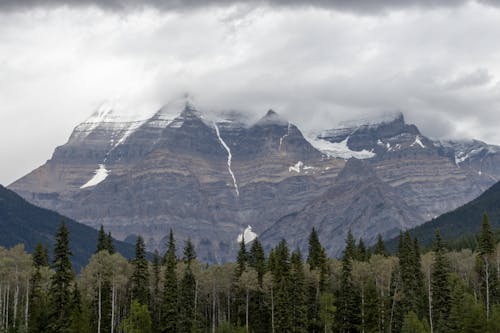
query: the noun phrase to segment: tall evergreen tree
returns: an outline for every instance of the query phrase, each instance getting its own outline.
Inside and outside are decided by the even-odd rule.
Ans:
[[[446,256],[446,252],[442,242],[440,234],[438,230],[436,230],[434,248],[434,262],[431,268],[431,282],[432,304],[432,321],[435,333],[447,332],[448,327],[451,304],[451,293],[448,279],[450,272],[449,264]]]
[[[292,332],[307,332],[308,325],[307,324],[307,293],[305,276],[302,255],[298,249],[296,252],[292,253],[290,263],[291,261],[290,284],[290,296],[292,311]]]
[[[246,249],[245,241],[243,235],[242,240],[239,244],[240,244],[240,247],[238,252],[236,266],[235,273],[235,277],[237,278],[241,277],[242,273],[245,271],[247,264],[248,259],[248,255]]]
[[[292,313],[290,307],[291,302],[290,297],[290,258],[288,246],[285,240],[282,240],[276,248],[275,251],[275,261],[273,273],[273,283],[275,286],[274,300],[275,298],[275,328],[276,332],[290,332],[292,328]]]
[[[164,257],[165,263],[165,274],[162,305],[162,332],[176,332],[176,326],[178,319],[178,296],[177,275],[176,270],[177,262],[175,244],[174,235],[171,229],[169,235],[168,247]]]
[[[248,261],[250,267],[254,268],[257,273],[259,286],[262,287],[263,281],[263,277],[266,271],[266,266],[264,250],[258,238],[256,238],[252,243],[249,256]]]
[[[358,243],[357,252],[357,260],[360,261],[368,261],[370,257],[370,255],[369,251],[366,247],[362,238],[360,238]]]
[[[498,274],[495,272],[493,255],[495,250],[496,241],[490,225],[488,215],[484,213],[482,224],[478,242],[478,255],[476,265],[476,270],[478,274],[481,290],[486,308],[486,315],[488,319],[489,317],[492,305],[499,297],[497,289],[498,281]]]
[[[379,234],[378,233],[377,242],[373,253],[376,255],[388,256],[386,249],[381,235]]]
[[[340,286],[337,299],[337,303],[336,320],[339,332],[344,333],[357,332],[357,327],[359,324],[359,317],[360,309],[359,298],[354,287],[352,279],[352,261],[355,256],[355,242],[351,232],[349,231],[346,240],[346,245],[343,256],[342,263],[342,268],[340,280]]]
[[[50,331],[55,333],[64,332],[66,331],[70,322],[71,310],[71,303],[72,287],[74,276],[70,259],[71,253],[69,246],[69,232],[64,222],[62,222],[56,235],[53,264],[54,274],[51,279],[50,294]]]
[[[152,326],[154,331],[159,333],[161,322],[161,307],[160,309],[161,301],[160,284],[161,264],[161,260],[157,250],[155,250],[153,254],[152,269],[152,283],[153,293],[151,298],[151,302]]]
[[[107,249],[110,254],[114,254],[116,251],[114,246],[113,239],[111,233],[112,232],[108,232],[107,237],[107,241],[106,243]]]
[[[137,300],[140,303],[144,305],[148,305],[150,296],[149,293],[149,275],[148,262],[146,258],[146,254],[144,241],[142,237],[138,236],[136,241],[135,256],[133,260],[133,264],[134,268],[131,281],[132,284],[131,289],[132,298]]]
[[[101,223],[100,229],[98,233],[98,237],[97,244],[96,253],[97,253],[104,250],[108,250],[108,245],[107,236],[104,230],[104,228],[102,224]]]
[[[184,275],[182,279],[180,284],[179,305],[179,317],[177,329],[178,333],[191,333],[195,326],[195,303],[196,281],[193,273],[189,264],[184,271]]]
[[[32,259],[34,269],[31,276],[30,281],[29,306],[29,322],[28,327],[30,333],[42,333],[48,331],[49,319],[49,314],[47,304],[47,295],[42,287],[42,277],[41,268],[49,266],[47,250],[41,243],[37,243]]]
[[[196,259],[196,252],[193,244],[190,238],[189,237],[187,241],[186,241],[183,253],[183,259],[186,264],[190,265],[192,261]]]

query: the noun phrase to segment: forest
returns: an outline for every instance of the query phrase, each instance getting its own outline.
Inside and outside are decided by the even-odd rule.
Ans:
[[[234,263],[211,265],[197,261],[194,245],[188,240],[178,250],[173,231],[169,234],[166,252],[161,255],[155,252],[150,261],[142,237],[137,238],[134,258],[129,261],[115,251],[111,235],[101,227],[96,252],[78,275],[72,269],[68,230],[63,221],[57,233],[54,249],[38,244],[33,254],[27,254],[22,244],[8,249],[0,248],[0,332],[66,332],[70,333],[105,332],[143,333],[160,332],[326,332],[500,332],[500,247],[489,223],[488,216],[484,214],[475,249],[449,250],[436,229],[433,247],[424,251],[409,233],[401,233],[397,254],[387,253],[381,237],[373,248],[366,247],[362,239],[356,240],[349,231],[341,259],[328,258],[315,229],[310,232],[307,256],[296,250],[292,252],[284,239],[266,255],[258,238],[249,244],[242,241]]]

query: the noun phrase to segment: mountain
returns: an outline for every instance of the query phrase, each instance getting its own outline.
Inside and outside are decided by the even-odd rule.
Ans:
[[[478,197],[470,202],[452,211],[442,215],[415,228],[408,230],[413,237],[417,237],[419,241],[423,246],[427,246],[431,245],[434,239],[434,230],[439,229],[443,240],[453,240],[478,234],[480,230],[483,214],[487,212],[492,229],[500,229],[500,181],[491,187]],[[395,250],[397,247],[398,238],[394,238],[387,242],[389,248]]]
[[[49,246],[52,252],[56,233],[62,221],[66,223],[70,236],[70,247],[73,255],[72,260],[74,267],[77,271],[86,264],[91,256],[95,251],[97,243],[98,231],[52,211],[35,206],[29,203],[15,193],[0,185],[0,228],[2,231],[0,234],[0,246],[9,247],[22,243],[28,252],[33,252],[37,243],[40,242]],[[116,250],[128,258],[133,258],[135,250],[133,246],[127,243],[115,240],[114,243]]]
[[[107,106],[99,109],[87,120],[75,128],[67,143],[57,148],[51,158],[46,163],[9,186],[27,200],[43,207],[53,209],[95,228],[102,224],[121,240],[130,239],[139,234],[144,236],[149,249],[163,250],[165,239],[171,227],[179,240],[192,239],[202,260],[220,262],[231,259],[236,251],[238,236],[249,228],[270,247],[282,236],[300,248],[313,225],[319,228],[324,240],[334,240],[335,244],[328,245],[329,255],[339,255],[347,228],[351,228],[355,237],[365,237],[369,245],[379,233],[390,238],[401,228],[410,228],[460,206],[478,196],[500,178],[500,170],[493,165],[500,156],[495,146],[488,146],[482,154],[471,154],[477,142],[456,145],[435,141],[424,136],[416,126],[406,123],[401,113],[382,120],[344,124],[340,127],[305,136],[299,128],[273,110],[268,111],[255,122],[237,112],[205,112],[186,101],[173,101],[153,114],[132,119],[119,116],[119,111]],[[455,157],[462,154],[464,158],[458,164]],[[483,159],[481,172],[476,168]]]

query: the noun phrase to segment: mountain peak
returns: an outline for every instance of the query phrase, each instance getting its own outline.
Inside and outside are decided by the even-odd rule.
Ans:
[[[286,119],[282,118],[278,113],[271,109],[269,110],[268,110],[264,117],[263,117],[255,124],[258,125],[288,125],[289,123]]]

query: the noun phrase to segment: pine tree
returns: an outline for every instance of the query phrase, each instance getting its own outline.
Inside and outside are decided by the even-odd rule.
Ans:
[[[348,258],[351,260],[355,260],[357,257],[357,253],[356,244],[354,238],[350,229],[349,229],[346,240],[346,245],[345,247],[343,256]]]
[[[263,281],[263,277],[266,271],[266,267],[264,250],[258,238],[256,238],[252,243],[248,260],[249,266],[255,269],[257,273],[259,286],[262,287]]]
[[[107,237],[106,233],[105,233],[103,225],[102,224],[98,233],[98,237],[97,244],[96,253],[97,253],[104,250],[108,250]]]
[[[288,246],[285,240],[282,240],[276,248],[275,251],[275,263],[273,273],[273,283],[275,287],[274,297],[275,301],[275,328],[276,332],[287,332],[291,331],[292,323],[292,315],[290,307],[291,302],[290,297],[290,259]]]
[[[435,235],[434,254],[434,262],[431,269],[431,281],[432,303],[432,319],[434,330],[436,333],[446,332],[450,312],[451,302],[450,304],[451,294],[448,278],[450,273],[449,263],[446,257],[446,252],[441,239],[439,231],[437,230]]]
[[[161,260],[157,250],[155,250],[153,254],[152,269],[153,276],[152,277],[152,282],[153,294],[151,298],[152,320],[152,326],[154,331],[156,332],[160,331],[161,319],[161,315],[160,306],[161,302],[160,283],[160,277],[161,269],[160,262]]]
[[[240,243],[240,248],[238,252],[236,266],[235,273],[235,277],[237,278],[241,277],[242,273],[245,271],[248,259],[248,255],[246,249],[244,237],[242,237],[242,241]]]
[[[188,240],[186,242],[183,253],[183,259],[186,264],[190,265],[192,261],[196,259],[196,254],[193,243],[192,243],[190,238],[188,238]]]
[[[479,276],[479,280],[481,289],[486,308],[486,315],[489,320],[490,313],[492,304],[493,304],[496,298],[498,298],[497,291],[498,278],[493,265],[494,261],[493,256],[495,249],[496,241],[490,225],[488,215],[484,213],[482,224],[478,242],[478,254],[476,266],[476,270]]]
[[[28,327],[30,333],[42,333],[48,331],[49,317],[47,299],[47,295],[42,287],[42,279],[41,268],[49,266],[47,251],[46,247],[39,243],[37,243],[32,259],[34,269],[30,279],[29,308],[29,322]]]
[[[72,269],[72,265],[70,260],[71,254],[69,247],[69,232],[64,222],[62,222],[57,233],[54,254],[53,264],[54,274],[51,279],[50,294],[50,331],[55,333],[64,332],[67,330],[71,314],[71,293],[74,276]]]
[[[176,324],[178,320],[178,291],[176,270],[177,262],[175,244],[175,242],[172,229],[170,231],[169,236],[168,247],[164,257],[165,263],[165,277],[163,293],[162,308],[162,321],[163,327],[162,332],[176,332]]]
[[[148,262],[146,258],[146,254],[144,241],[142,237],[138,236],[136,241],[135,258],[133,259],[133,263],[134,269],[131,281],[132,283],[132,291],[131,289],[132,298],[138,300],[139,303],[145,305],[149,304],[149,277]]]
[[[113,239],[111,233],[112,232],[108,232],[107,237],[107,241],[106,243],[108,252],[111,254],[114,254],[116,251],[114,245]]]
[[[326,281],[328,274],[328,262],[326,254],[326,251],[320,242],[315,228],[313,228],[310,235],[309,240],[309,255],[307,261],[309,265],[311,270],[316,270],[320,273],[320,278],[319,287],[320,291],[324,291],[326,285]],[[318,293],[317,302],[319,305],[319,295]],[[319,312],[317,315],[319,316]]]
[[[378,234],[377,241],[374,251],[374,254],[377,255],[381,255],[387,257],[388,254],[387,253],[382,237],[380,234]]]
[[[49,264],[48,255],[46,247],[40,243],[37,243],[35,250],[33,254],[33,264],[35,268],[45,267],[50,265]]]
[[[304,269],[302,255],[298,249],[296,252],[292,253],[290,263],[291,261],[290,284],[290,295],[292,311],[292,332],[307,332],[307,293]]]
[[[366,249],[364,242],[362,238],[360,238],[358,243],[357,252],[357,260],[360,261],[368,261],[370,256],[369,250]]]
[[[351,232],[349,230],[346,242],[346,248],[345,246],[342,262],[342,268],[340,280],[340,287],[337,299],[337,306],[336,319],[339,331],[343,333],[356,332],[356,328],[359,324],[359,317],[360,309],[359,298],[356,293],[352,279],[352,261],[355,255],[355,243]]]
[[[179,305],[179,319],[177,328],[179,333],[191,333],[195,326],[195,310],[194,302],[195,304],[196,281],[189,264],[184,271],[184,275],[182,279],[180,284]]]

